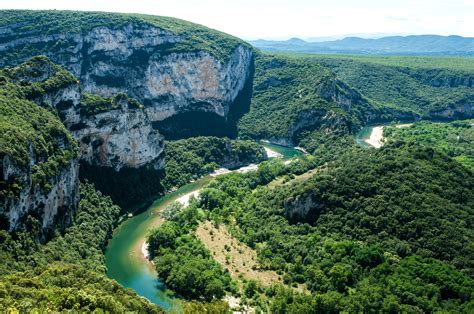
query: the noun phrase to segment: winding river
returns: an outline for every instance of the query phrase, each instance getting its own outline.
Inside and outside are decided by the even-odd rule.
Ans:
[[[145,211],[124,221],[114,230],[112,239],[109,242],[105,254],[105,261],[107,268],[107,276],[114,279],[126,288],[131,288],[140,295],[144,297],[168,311],[179,308],[179,299],[172,296],[172,292],[164,287],[163,283],[157,278],[157,274],[151,262],[146,259],[142,252],[142,246],[150,229],[159,225],[162,221],[159,212],[167,206],[182,196],[199,190],[213,179],[210,175],[188,184],[175,191],[158,199]],[[283,160],[287,160],[304,154],[297,149],[266,143],[262,143],[263,146],[276,152],[282,155]]]

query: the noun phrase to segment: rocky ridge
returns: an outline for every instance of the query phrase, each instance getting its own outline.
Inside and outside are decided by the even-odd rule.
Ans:
[[[127,16],[107,14],[107,16],[117,18],[121,22],[114,25],[89,26],[80,19],[80,13],[69,13],[63,16],[58,11],[59,17],[77,19],[78,28],[83,31],[68,31],[56,28],[44,21],[29,19],[27,13],[17,18],[19,23],[0,25],[0,53],[6,54],[3,65],[10,65],[38,54],[44,54],[54,62],[62,65],[80,80],[83,91],[109,97],[123,92],[144,104],[151,121],[161,121],[183,112],[202,111],[211,113],[226,119],[232,105],[251,76],[251,70],[253,63],[253,49],[242,41],[219,34],[222,46],[228,43],[224,53],[219,54],[214,51],[217,47],[198,49],[202,44],[190,30],[200,31],[201,26],[185,24],[166,28],[168,21],[160,17],[157,21],[148,16]],[[45,27],[46,34],[37,34],[29,30],[28,25],[34,25],[39,28]],[[30,54],[24,53],[26,47],[33,47]],[[208,41],[213,40],[211,30],[205,29],[210,32]],[[20,58],[9,57],[20,54]],[[8,13],[2,13],[10,17]]]

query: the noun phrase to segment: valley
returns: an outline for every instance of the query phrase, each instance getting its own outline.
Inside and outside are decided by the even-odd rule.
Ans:
[[[227,313],[238,311],[248,313],[471,313],[474,309],[474,119],[474,64],[471,57],[445,56],[443,50],[432,48],[433,55],[326,55],[282,50],[265,52],[236,37],[180,19],[153,15],[71,11],[0,10],[0,277],[0,312]],[[423,49],[410,41],[410,52]]]
[[[116,228],[105,252],[105,264],[107,268],[107,275],[111,278],[116,280],[125,287],[132,289],[152,302],[160,306],[166,310],[171,310],[179,308],[179,301],[172,297],[172,292],[164,287],[163,283],[156,279],[157,274],[152,263],[143,256],[143,248],[147,236],[152,229],[160,225],[165,220],[162,216],[162,211],[171,204],[177,201],[186,205],[190,195],[195,195],[212,180],[215,176],[211,174],[192,182],[184,185],[174,192],[172,192],[154,202],[145,212],[127,219]],[[277,149],[282,156],[282,160],[289,160],[298,154],[298,150],[264,143],[264,145],[270,149]],[[182,199],[186,196],[186,200]]]

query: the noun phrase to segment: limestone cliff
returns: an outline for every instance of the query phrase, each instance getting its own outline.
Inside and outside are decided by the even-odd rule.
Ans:
[[[142,106],[122,93],[110,99],[103,99],[106,106],[103,111],[89,116],[87,112],[88,106],[83,105],[81,112],[81,120],[70,128],[74,137],[79,140],[81,159],[91,165],[112,167],[117,171],[124,167],[135,168],[148,165],[157,170],[163,167],[164,159],[162,152],[164,147],[163,138],[156,130],[152,129],[151,122]],[[89,103],[89,107],[94,105]]]
[[[25,89],[26,98],[31,99],[39,105],[48,108],[56,109],[61,120],[80,144],[80,154],[81,160],[92,165],[112,167],[117,171],[124,167],[136,168],[146,165],[150,165],[157,170],[163,166],[163,137],[153,128],[146,112],[141,104],[124,94],[119,94],[110,98],[105,98],[88,94],[82,94],[78,80],[61,67],[56,65],[45,57],[36,57],[23,64],[7,70],[13,81],[22,85]]]
[[[53,84],[44,84],[43,77],[40,72],[28,72],[32,69],[27,65],[22,67],[0,71],[1,82],[0,87],[0,224],[2,228],[12,231],[25,227],[30,229],[44,239],[54,228],[67,226],[79,200],[79,185],[78,174],[79,166],[77,144],[75,140],[56,116],[28,99],[30,97],[37,100],[54,99],[58,86]],[[36,74],[29,85],[28,76],[32,73]],[[50,97],[39,96],[46,91],[51,92]],[[38,222],[37,226],[34,220]]]
[[[41,237],[46,237],[49,232],[58,226],[63,227],[68,226],[79,200],[79,176],[78,178],[79,164],[77,158],[73,158],[65,165],[59,168],[51,177],[47,178],[46,188],[35,182],[35,171],[42,165],[46,163],[48,159],[44,160],[40,158],[31,150],[29,155],[30,163],[27,167],[21,167],[7,155],[1,156],[0,160],[2,172],[1,174],[2,178],[5,182],[13,182],[17,183],[19,188],[16,195],[9,195],[2,197],[0,210],[2,223],[9,231],[13,231],[24,225],[28,215],[37,219],[40,224],[39,228]]]
[[[195,24],[169,18],[134,15],[64,12],[41,11],[34,13],[22,11],[1,12],[11,20],[15,12],[19,12],[16,17],[17,23],[0,23],[0,53],[6,56],[0,62],[6,65],[21,61],[38,54],[44,54],[56,63],[63,65],[80,80],[83,91],[108,97],[124,92],[145,105],[150,121],[161,121],[184,112],[206,112],[226,120],[233,104],[248,81],[252,79],[253,52],[249,45],[237,39]],[[66,24],[69,20],[77,26],[72,29],[52,25],[47,19],[48,15],[50,19],[57,19]],[[41,34],[33,28],[44,29]]]

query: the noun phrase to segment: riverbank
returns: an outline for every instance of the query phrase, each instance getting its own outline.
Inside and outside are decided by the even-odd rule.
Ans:
[[[376,148],[379,148],[383,146],[385,142],[385,138],[383,136],[383,132],[385,127],[389,126],[393,126],[397,128],[402,128],[411,126],[414,123],[402,123],[404,124],[388,125],[382,125],[371,127],[367,127],[362,130],[361,131],[358,136],[362,138],[362,143],[366,144],[368,146]],[[369,132],[366,132],[368,128]]]
[[[363,141],[375,148],[379,148],[383,146],[383,140],[384,140],[383,136],[383,132],[384,126],[375,126],[377,127],[373,127],[369,137]]]
[[[228,169],[221,168],[213,172],[212,174],[185,185],[175,191],[167,194],[153,202],[146,211],[124,220],[114,231],[113,236],[108,245],[105,254],[105,259],[108,277],[114,279],[124,287],[133,289],[137,293],[170,312],[179,307],[180,300],[173,297],[172,291],[168,290],[158,278],[155,268],[149,259],[149,253],[147,249],[146,238],[149,230],[158,226],[163,222],[161,211],[173,202],[178,201],[184,205],[188,204],[192,196],[197,197],[200,190],[217,176],[232,172]],[[287,161],[304,154],[294,149],[265,143],[261,144],[280,155],[283,161]],[[254,164],[235,170],[241,172],[246,172],[258,169],[258,165]]]
[[[272,149],[268,147],[263,146],[265,147],[264,148],[268,158],[281,158],[283,157],[282,154],[279,153]]]

